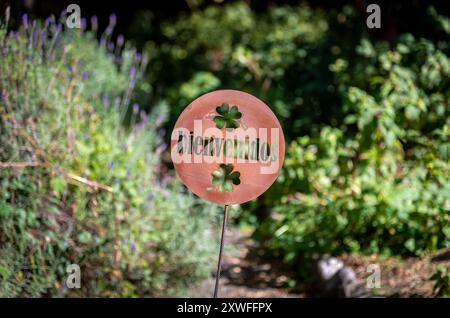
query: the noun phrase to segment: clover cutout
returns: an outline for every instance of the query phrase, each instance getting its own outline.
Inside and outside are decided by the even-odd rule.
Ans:
[[[212,183],[219,186],[219,191],[224,192],[233,192],[233,185],[238,185],[241,183],[240,178],[240,172],[236,171],[232,172],[234,168],[232,164],[220,164],[219,169],[214,171],[211,173],[212,177]]]
[[[227,103],[223,103],[222,105],[217,107],[216,109],[217,113],[221,116],[215,116],[213,120],[214,120],[215,123],[217,128],[221,129],[225,127],[225,128],[234,129],[239,127],[239,123],[238,120],[242,117],[242,113],[240,112],[239,111],[237,106],[232,106],[230,109],[230,107]]]

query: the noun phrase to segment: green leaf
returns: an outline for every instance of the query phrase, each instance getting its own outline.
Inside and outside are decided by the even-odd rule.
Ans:
[[[221,129],[225,127],[226,125],[226,121],[223,117],[217,116],[216,117],[215,116],[213,120],[215,123],[217,128]]]
[[[233,165],[231,164],[221,164],[220,166],[222,170],[226,173],[224,174],[227,175],[232,171],[233,171]]]
[[[59,194],[61,194],[65,189],[67,184],[66,180],[60,177],[55,177],[51,179],[50,184],[53,190],[54,191]]]
[[[229,105],[225,103],[222,104],[222,105],[216,108],[217,113],[222,114],[220,115],[224,115],[228,112],[229,108]]]
[[[222,186],[221,189],[222,187],[221,191],[224,192],[232,192],[233,190],[233,186],[231,182],[230,181],[226,181]]]
[[[5,281],[9,276],[10,272],[7,267],[5,267],[1,265],[0,266],[0,276],[2,276]]]
[[[221,169],[217,170],[216,170],[212,172],[212,176],[216,178],[222,178],[220,177],[224,176],[223,170]]]
[[[408,239],[405,243],[405,247],[412,252],[416,251],[415,250],[415,239],[413,238]]]
[[[239,127],[239,125],[237,121],[231,119],[227,121],[227,128],[231,129],[235,129]]]
[[[236,106],[232,106],[230,110],[229,114],[233,119],[237,119],[241,118],[242,114],[242,113],[238,111],[238,107]]]
[[[231,107],[231,110],[228,105],[229,104],[223,104],[215,109],[221,116],[217,116],[213,119],[216,124],[216,127],[220,129],[224,128],[224,127],[228,129],[234,129],[239,127],[239,122],[235,119],[238,119],[242,117],[242,113],[238,112],[238,107],[236,106]]]
[[[214,171],[211,173],[212,177],[212,184],[219,185],[219,191],[224,192],[233,192],[233,185],[240,185],[240,172],[236,171],[233,172],[233,168],[234,168],[232,164],[220,164],[219,169]]]
[[[5,202],[0,202],[0,216],[5,218],[10,216],[11,215],[13,210],[11,206]]]

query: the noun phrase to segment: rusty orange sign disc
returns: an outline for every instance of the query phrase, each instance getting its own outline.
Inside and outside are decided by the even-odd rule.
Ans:
[[[257,197],[266,191],[276,179],[284,161],[285,149],[284,136],[279,122],[274,114],[267,105],[257,98],[247,93],[234,90],[218,90],[201,96],[195,100],[182,112],[175,125],[171,138],[171,156],[177,173],[181,180],[193,193],[206,200],[220,204],[228,205],[244,203]]]

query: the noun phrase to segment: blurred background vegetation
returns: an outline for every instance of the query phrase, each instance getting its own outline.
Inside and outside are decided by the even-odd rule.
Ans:
[[[317,255],[351,253],[420,257],[450,247],[450,40],[450,19],[442,11],[449,2],[396,4],[381,0],[382,29],[367,30],[364,0],[332,5],[326,2],[212,1],[191,0],[174,2],[170,7],[138,1],[125,5],[121,2],[102,3],[79,2],[84,18],[82,30],[66,29],[59,21],[59,14],[72,1],[5,1],[0,8],[12,7],[8,19],[2,12],[0,35],[0,190],[0,296],[161,296],[184,295],[187,287],[210,276],[217,253],[220,207],[196,199],[175,178],[166,144],[175,121],[188,102],[213,89],[230,88],[246,91],[265,101],[280,119],[287,141],[287,155],[280,177],[265,195],[233,211],[234,224],[251,228],[264,256],[281,260],[296,270],[299,280],[309,275],[308,263]],[[64,285],[67,264],[78,263],[84,268],[82,289],[69,291]],[[449,271],[440,270],[436,277],[446,293]]]

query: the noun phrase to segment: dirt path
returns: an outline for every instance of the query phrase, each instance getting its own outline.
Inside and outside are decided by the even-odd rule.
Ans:
[[[235,228],[227,229],[224,252],[223,256],[222,271],[220,283],[219,297],[230,298],[257,298],[272,297],[276,298],[285,297],[304,297],[304,295],[291,292],[291,290],[288,286],[292,276],[289,269],[281,263],[277,263],[264,261],[254,253],[258,245],[250,236],[252,232],[244,231]],[[211,297],[214,289],[215,278],[211,278],[203,283],[199,288],[195,290],[193,297]]]
[[[273,261],[268,261],[256,254],[258,249],[258,243],[252,239],[250,231],[243,231],[236,228],[228,228],[226,234],[219,294],[219,297],[229,298],[234,297],[238,298],[291,297],[307,297],[306,286],[295,285],[295,291],[289,287],[294,285],[294,273],[284,263]],[[369,274],[367,270],[369,265],[376,264],[380,267],[381,283],[379,288],[367,290],[371,295],[385,297],[433,297],[433,283],[430,278],[438,266],[450,267],[450,249],[422,258],[413,257],[402,259],[395,257],[382,258],[376,255],[368,256],[343,254],[339,257],[350,268],[354,270],[359,281],[364,285]],[[216,278],[212,277],[192,290],[191,297],[212,297]]]

